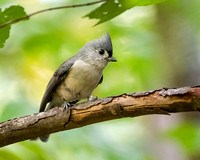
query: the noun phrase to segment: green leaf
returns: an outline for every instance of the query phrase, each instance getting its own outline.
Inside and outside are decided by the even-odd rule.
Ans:
[[[152,5],[158,3],[160,3],[165,1],[167,0],[108,0],[99,7],[94,10],[88,14],[83,17],[89,17],[91,19],[97,19],[99,20],[97,24],[96,25],[100,24],[109,20],[119,15],[127,10],[132,8],[136,6],[143,6]]]
[[[19,6],[9,6],[11,7],[7,8],[2,12],[1,8],[0,11],[0,25],[12,20],[22,17],[26,16],[26,14],[23,7]],[[3,28],[0,28],[0,48],[2,48],[3,47],[5,42],[9,37],[10,29],[11,29],[11,25],[9,25]]]
[[[0,48],[2,48],[3,47],[6,40],[9,36],[10,26],[6,26],[6,27],[0,29]],[[6,22],[3,16],[3,13],[0,8],[0,24],[2,24]]]

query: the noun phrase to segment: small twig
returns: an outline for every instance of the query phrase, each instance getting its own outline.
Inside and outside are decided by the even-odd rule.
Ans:
[[[105,0],[100,0],[98,1],[97,1],[89,3],[80,4],[74,5],[63,6],[51,8],[46,9],[35,12],[30,14],[23,17],[18,18],[13,20],[11,20],[5,23],[0,25],[0,28],[3,28],[11,24],[24,20],[28,19],[33,16],[44,12],[55,10],[61,9],[72,8],[81,7],[93,5],[99,3],[107,1]]]

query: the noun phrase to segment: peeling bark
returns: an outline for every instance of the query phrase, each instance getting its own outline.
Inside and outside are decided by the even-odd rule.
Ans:
[[[181,87],[183,88],[167,89],[158,90],[136,93],[119,95],[100,99],[90,102],[86,102],[74,105],[68,109],[64,109],[63,107],[57,107],[45,112],[38,113],[31,115],[14,119],[4,122],[0,123],[0,147],[2,147],[10,144],[29,139],[33,139],[40,136],[61,131],[76,128],[95,123],[109,120],[127,117],[135,117],[143,115],[156,114],[163,114],[168,115],[171,113],[181,112],[196,111],[200,111],[200,87]]]

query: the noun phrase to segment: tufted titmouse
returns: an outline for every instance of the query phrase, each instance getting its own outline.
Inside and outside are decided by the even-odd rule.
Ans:
[[[40,112],[44,111],[47,104],[47,110],[57,106],[61,106],[68,107],[70,104],[78,102],[79,100],[87,98],[88,100],[92,100],[93,98],[91,95],[93,91],[103,80],[103,70],[107,65],[111,61],[116,62],[117,60],[112,56],[113,52],[111,39],[109,33],[100,38],[87,43],[86,45],[82,47],[78,53],[74,56],[70,58],[60,65],[60,66],[55,72],[50,80],[48,84],[40,105]],[[46,136],[39,137],[42,142],[47,142],[49,135],[44,135]]]

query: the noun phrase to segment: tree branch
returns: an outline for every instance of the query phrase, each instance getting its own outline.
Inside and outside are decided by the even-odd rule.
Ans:
[[[3,28],[11,24],[13,24],[20,21],[26,20],[33,16],[41,13],[50,11],[54,10],[63,9],[70,8],[74,8],[88,6],[103,2],[107,1],[105,0],[98,0],[100,1],[96,1],[89,3],[80,4],[74,5],[62,6],[58,7],[50,8],[38,11],[30,14],[23,17],[18,18],[13,20],[11,20],[5,23],[0,25],[0,28]]]
[[[0,147],[2,147],[10,144],[44,135],[65,130],[82,127],[83,126],[99,122],[115,119],[127,117],[135,117],[143,115],[156,114],[163,114],[168,115],[171,113],[181,112],[196,111],[200,111],[200,87],[184,87],[182,88],[157,90],[138,93],[126,94],[99,99],[95,101],[77,104],[73,106],[67,110],[62,107],[57,107],[45,112],[38,113],[31,115],[19,118],[14,119],[4,122],[0,123]]]

